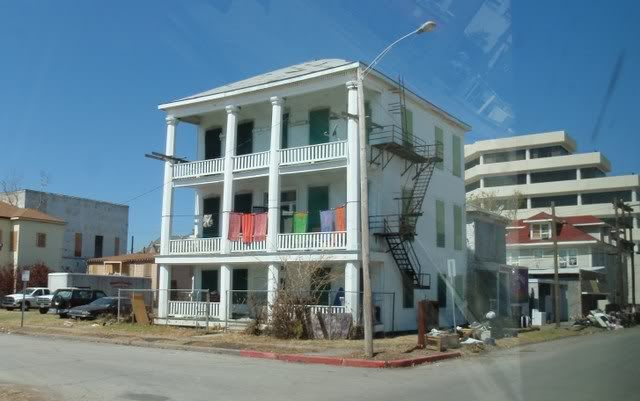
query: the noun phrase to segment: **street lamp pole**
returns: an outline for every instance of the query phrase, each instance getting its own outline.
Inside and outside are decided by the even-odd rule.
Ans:
[[[358,118],[359,152],[360,186],[360,195],[361,259],[363,274],[363,318],[365,349],[365,354],[368,358],[373,357],[373,311],[371,281],[369,265],[369,237],[368,180],[366,129],[365,103],[364,96],[364,80],[369,71],[389,52],[394,45],[414,34],[418,34],[432,31],[436,27],[436,23],[432,21],[427,21],[418,28],[399,38],[388,46],[364,69],[358,67],[357,76]]]

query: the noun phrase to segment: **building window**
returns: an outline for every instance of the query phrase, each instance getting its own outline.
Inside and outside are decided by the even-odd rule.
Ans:
[[[76,257],[81,257],[82,255],[82,233],[75,233],[74,255]]]
[[[95,258],[99,258],[103,256],[103,236],[99,235],[96,235],[94,239],[94,256]]]
[[[465,170],[468,170],[478,165],[479,165],[479,158],[475,158],[465,163]]]
[[[402,278],[403,286],[403,308],[414,308],[414,289],[411,283],[407,278],[403,276]]]
[[[531,239],[551,239],[551,228],[549,223],[535,223],[531,225]]]
[[[534,259],[540,259],[544,258],[545,255],[544,250],[539,249],[535,249],[534,251],[533,249],[533,255]]]
[[[582,168],[581,171],[581,178],[584,179],[597,178],[606,176],[606,175],[603,171],[596,167],[591,167],[587,168]]]
[[[441,170],[443,169],[444,157],[444,136],[442,128],[435,126],[435,140],[437,156],[438,156],[443,160],[441,161],[436,163],[436,168],[440,169]]]
[[[586,193],[582,194],[582,204],[597,204],[612,203],[614,199],[620,199],[624,202],[630,202],[632,199],[632,191],[611,191],[613,192],[590,193]]]
[[[453,162],[452,171],[453,175],[458,176],[456,177],[461,177],[462,165],[462,151],[461,140],[459,136],[453,134],[452,139],[452,164]]]
[[[560,170],[544,172],[531,173],[531,183],[540,183],[571,180],[576,180],[576,169],[570,169],[568,170]]]
[[[18,242],[18,232],[14,230],[11,231],[10,242],[10,246],[9,250],[11,251],[15,251],[17,250]]]
[[[437,285],[437,297],[440,309],[446,308],[447,304],[447,292],[446,279],[443,274],[438,274]]]
[[[521,185],[526,184],[526,174],[518,174],[514,175],[510,175],[496,176],[484,177],[484,187],[491,187],[511,185]]]
[[[475,181],[475,182],[468,184],[465,187],[465,192],[470,192],[476,189],[480,188],[480,181]]]
[[[436,241],[437,247],[444,248],[445,246],[445,211],[444,202],[436,199]]]
[[[564,250],[560,250],[559,253],[559,267],[577,266],[577,250],[575,249],[568,249]]]
[[[458,205],[454,205],[453,208],[454,233],[454,250],[463,250],[463,238],[462,207]]]
[[[546,208],[550,207],[552,202],[554,202],[556,206],[568,206],[577,205],[577,195],[573,194],[571,195],[552,196],[542,197],[537,197],[531,198],[531,204],[532,208]],[[584,202],[584,195],[583,197],[583,204]]]
[[[526,157],[526,151],[523,149],[519,150],[501,152],[497,152],[484,154],[484,163],[487,164],[494,163],[507,162],[519,160],[524,160]]]
[[[568,155],[569,153],[567,150],[560,146],[551,146],[547,147],[536,148],[530,149],[530,158],[532,159],[537,158],[541,158],[559,156]]]
[[[45,248],[46,246],[46,234],[44,233],[37,233],[36,236],[36,246],[40,248]]]
[[[114,255],[116,256],[120,254],[120,239],[119,237],[115,237],[114,242]]]

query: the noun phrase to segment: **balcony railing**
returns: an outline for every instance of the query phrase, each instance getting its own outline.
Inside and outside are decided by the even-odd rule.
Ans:
[[[218,158],[216,159],[201,160],[192,162],[175,164],[173,171],[173,179],[192,178],[207,175],[222,173],[224,166],[224,158]]]
[[[231,246],[230,248],[231,252],[258,252],[266,250],[266,240],[262,241],[254,241],[247,243],[243,243],[241,235],[240,239],[236,241],[231,241]]]
[[[335,141],[326,143],[314,145],[295,147],[280,150],[280,165],[286,165],[320,162],[343,158],[347,156],[347,141]]]
[[[262,152],[254,153],[243,155],[233,157],[233,171],[243,171],[255,169],[268,167],[269,163],[269,151]]]
[[[338,232],[326,232],[304,233],[278,234],[278,250],[321,250],[344,249],[346,248],[346,232],[342,231]]]
[[[182,317],[180,318],[188,317],[192,318],[195,317],[207,317],[207,311],[210,318],[218,318],[220,315],[220,304],[216,302],[186,301],[168,301],[168,317]]]
[[[221,239],[219,237],[215,238],[189,238],[170,240],[169,249],[170,254],[207,254],[220,252],[220,243]]]

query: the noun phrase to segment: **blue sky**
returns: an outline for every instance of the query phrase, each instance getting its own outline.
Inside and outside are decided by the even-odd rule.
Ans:
[[[511,3],[507,0],[369,0],[365,2],[248,0],[133,1],[0,1],[0,150],[0,179],[16,174],[21,180],[21,186],[38,189],[42,170],[49,176],[48,191],[130,204],[130,235],[136,235],[136,248],[159,236],[161,190],[150,191],[162,184],[162,163],[143,158],[145,152],[164,149],[165,131],[164,116],[156,107],[160,103],[288,65],[322,57],[368,61],[388,43],[429,18],[439,22],[437,31],[402,42],[378,67],[393,78],[401,74],[409,87],[474,126],[466,141],[514,134],[564,129],[577,139],[580,151],[601,150],[612,160],[614,174],[637,172],[640,141],[634,122],[640,84],[635,72],[640,70],[639,20],[640,6],[635,2],[536,1]],[[178,154],[193,158],[195,134],[183,128],[178,139]],[[176,214],[192,211],[192,196],[186,191],[178,191]],[[176,232],[187,232],[190,218],[177,217]]]

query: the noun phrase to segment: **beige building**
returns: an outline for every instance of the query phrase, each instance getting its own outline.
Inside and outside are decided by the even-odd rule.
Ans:
[[[59,270],[61,262],[65,224],[63,220],[33,209],[16,207],[0,201],[0,267],[9,266],[19,267],[30,266],[37,264],[43,264],[53,271]]]
[[[155,262],[155,253],[137,253],[122,255],[99,258],[87,259],[87,274],[98,275],[115,275],[135,277],[142,277],[151,278],[151,288],[156,290],[157,286],[158,268]]]

